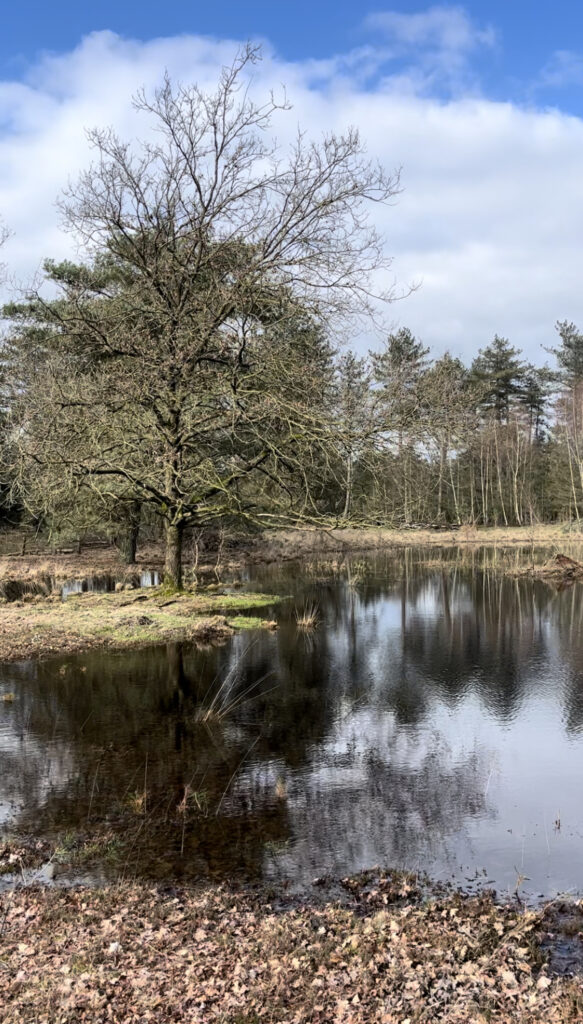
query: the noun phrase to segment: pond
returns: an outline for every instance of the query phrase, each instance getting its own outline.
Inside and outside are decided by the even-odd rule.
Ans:
[[[249,571],[255,589],[288,596],[274,611],[279,630],[243,632],[221,648],[174,644],[121,653],[91,651],[76,657],[0,666],[0,829],[59,839],[75,853],[81,837],[96,836],[91,869],[94,878],[125,876],[169,879],[230,878],[283,881],[295,889],[324,874],[345,875],[376,864],[426,872],[434,879],[463,885],[490,884],[504,896],[516,889],[533,898],[583,890],[583,587],[558,592],[542,582],[504,577],[490,557],[410,550],[324,564],[309,563]],[[319,620],[312,631],[298,629],[297,614],[316,606]]]

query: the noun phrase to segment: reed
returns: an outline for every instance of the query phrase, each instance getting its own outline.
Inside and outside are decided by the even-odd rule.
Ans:
[[[297,628],[308,632],[314,630],[318,624],[320,616],[318,607],[314,604],[307,605],[302,609],[296,609],[295,615]]]
[[[236,690],[241,681],[241,663],[244,659],[244,655],[240,662],[236,662],[228,672],[223,681],[209,702],[209,690],[204,698],[196,716],[197,721],[207,724],[224,720],[232,712],[258,695],[258,691],[267,678],[274,674],[270,671],[255,680],[241,691]]]

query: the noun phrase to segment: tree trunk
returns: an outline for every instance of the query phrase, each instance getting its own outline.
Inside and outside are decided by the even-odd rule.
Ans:
[[[135,565],[136,559],[139,529],[139,524],[131,524],[120,540],[120,551],[123,563],[127,565]]]
[[[504,521],[506,528],[509,525],[504,501],[502,481],[501,472],[500,455],[498,441],[497,427],[495,425],[494,430],[494,435],[496,455],[496,460],[497,478],[499,495]]]
[[[166,554],[165,559],[164,582],[167,585],[178,589],[182,589],[182,551],[184,527],[184,521],[179,521],[176,523],[167,523],[166,528]]]
[[[350,514],[352,498],[352,452],[347,456],[346,473],[345,498],[344,508],[342,514],[342,519],[348,519]]]
[[[461,520],[458,497],[458,493],[456,489],[456,485],[454,480],[452,463],[450,459],[448,459],[450,479],[452,494],[454,503],[455,515],[458,526],[461,525]]]
[[[444,473],[444,466],[446,455],[443,440],[440,444],[440,456],[439,469],[438,486],[437,509],[437,522],[441,522],[442,516],[443,481]]]
[[[134,501],[129,506],[128,513],[128,526],[122,537],[120,548],[123,560],[125,564],[132,565],[136,563],[136,558],[141,516],[141,501]]]

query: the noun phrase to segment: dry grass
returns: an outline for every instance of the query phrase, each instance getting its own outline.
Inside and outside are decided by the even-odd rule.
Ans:
[[[560,546],[566,542],[583,543],[583,530],[573,523],[512,527],[485,527],[463,526],[458,529],[390,529],[381,527],[361,528],[351,527],[334,529],[308,528],[265,531],[256,536],[236,535],[226,538],[221,554],[221,570],[224,575],[250,563],[283,561],[316,554],[321,558],[326,554],[379,550],[394,547],[424,546],[437,548],[447,546]],[[80,554],[72,553],[55,554],[44,552],[27,555],[10,554],[0,556],[0,581],[7,579],[31,580],[55,577],[60,580],[109,573],[122,576],[129,569],[121,561],[117,548],[84,549]],[[164,559],[162,542],[145,545],[138,552],[138,565],[130,569],[161,569]],[[216,552],[209,551],[197,567],[197,574],[216,573]],[[188,557],[184,566],[188,573]]]
[[[296,609],[295,616],[297,628],[307,632],[312,631],[317,627],[320,617],[318,607],[314,604],[307,605],[302,609]]]
[[[274,605],[278,599],[269,595],[251,594],[183,593],[169,596],[161,590],[154,588],[127,594],[83,594],[72,596],[65,601],[44,599],[34,603],[14,602],[3,606],[0,615],[0,661],[61,654],[98,646],[125,648],[176,640],[190,640],[213,642],[227,638],[235,631],[229,618],[232,613],[238,628],[246,628],[247,620],[237,612]]]
[[[316,553],[321,557],[327,553],[357,551],[371,551],[395,547],[417,547],[520,546],[551,546],[567,542],[583,543],[583,528],[578,528],[572,523],[515,527],[486,527],[464,526],[457,529],[428,529],[346,528],[331,530],[314,529],[284,530],[263,534],[251,554],[251,560],[260,561],[284,560]]]
[[[122,576],[127,572],[134,572],[140,569],[160,568],[162,555],[161,549],[148,549],[141,552],[138,566],[128,567],[121,561],[118,550],[112,547],[100,549],[89,549],[80,553],[56,554],[41,553],[22,556],[13,554],[0,555],[0,580],[14,579],[31,581],[50,577],[62,580],[109,574]]]
[[[217,687],[216,682],[204,699],[197,715],[197,720],[205,724],[222,721],[226,718],[237,708],[256,697],[266,679],[272,676],[271,672],[265,674],[241,690],[241,666],[247,652],[244,652],[239,662],[230,669],[221,683]],[[211,696],[212,688],[215,692]]]

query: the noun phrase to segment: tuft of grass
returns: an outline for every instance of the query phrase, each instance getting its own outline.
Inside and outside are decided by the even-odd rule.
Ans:
[[[303,610],[296,609],[295,615],[297,628],[306,631],[311,631],[315,629],[318,624],[320,616],[318,607],[314,604],[304,606]]]
[[[241,681],[240,665],[237,661],[228,672],[212,698],[209,700],[210,689],[196,715],[196,720],[205,724],[222,721],[237,708],[247,703],[256,696],[262,683],[274,673],[268,672],[259,678],[239,692],[238,687]]]
[[[122,855],[122,844],[120,838],[109,832],[102,835],[88,835],[82,832],[69,831],[60,836],[55,848],[54,857],[57,862],[68,866],[81,867],[99,862],[105,862],[112,865],[117,865]]]
[[[356,589],[363,584],[366,578],[367,568],[365,561],[360,561],[347,565],[347,583],[350,589]]]
[[[209,812],[209,796],[207,790],[194,790],[190,784],[186,784],[184,788],[184,794],[182,799],[178,804],[176,809],[178,814],[184,816],[189,809],[193,809],[204,817],[207,817]]]
[[[135,814],[140,815],[145,813],[147,801],[147,792],[145,790],[141,792],[136,791],[128,797],[128,805]]]

